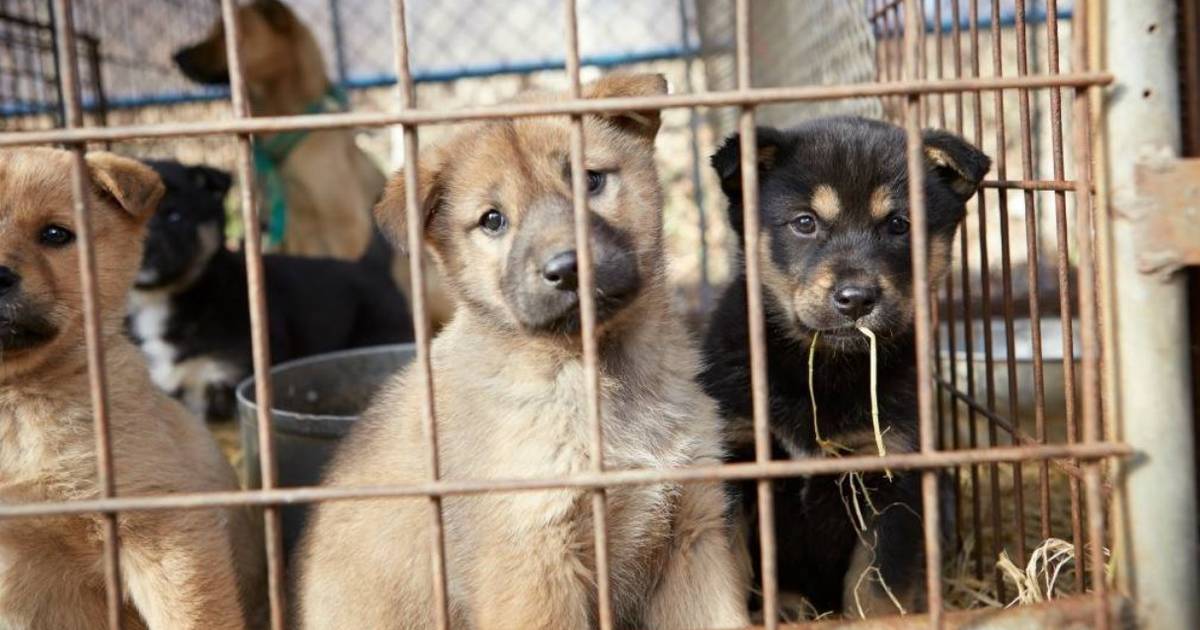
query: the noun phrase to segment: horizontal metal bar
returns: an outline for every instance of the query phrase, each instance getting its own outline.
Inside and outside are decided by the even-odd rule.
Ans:
[[[674,108],[731,106],[840,99],[877,96],[952,93],[958,92],[1108,85],[1113,77],[1106,73],[1081,73],[1050,76],[875,82],[836,86],[812,86],[748,89],[720,92],[606,99],[569,99],[555,102],[515,103],[454,110],[414,109],[383,113],[346,113],[144,125],[83,129],[61,129],[0,134],[0,146],[119,141],[137,139],[282,132],[305,130],[376,127],[396,125],[419,125],[542,116],[607,113]]]
[[[413,73],[414,83],[446,83],[466,79],[476,79],[510,75],[522,75],[564,69],[566,65],[562,59],[545,59],[471,66],[440,70],[429,70]],[[106,103],[108,111],[220,101],[229,99],[229,89],[222,87],[196,88],[185,91],[176,91],[147,95],[130,95],[113,97]],[[664,60],[683,59],[700,54],[702,50],[694,46],[683,47],[675,46],[620,53],[587,56],[582,58],[581,66],[605,69]],[[362,90],[394,86],[398,82],[395,73],[354,74],[338,84],[345,90]],[[25,116],[56,111],[51,104],[27,101],[13,104],[0,104],[0,118]],[[84,98],[84,109],[91,112],[99,105],[94,98]],[[707,47],[703,51],[709,55],[726,49]]]
[[[1026,445],[1032,446],[1040,444],[1039,440],[1018,427],[1014,426],[1009,420],[991,411],[945,379],[940,377],[935,377],[936,384],[950,395],[989,420],[992,424]],[[1054,465],[1066,474],[1083,482],[1084,472],[1080,467],[1067,461],[1051,460]],[[1106,499],[1112,494],[1112,484],[1106,481],[1103,485],[1104,495]]]
[[[1040,191],[1075,192],[1077,185],[1076,181],[1066,180],[984,180],[981,184],[981,188],[996,189],[1006,189]]]
[[[1098,604],[1095,597],[1088,595],[1057,597],[1052,601],[1000,609],[990,607],[946,612],[943,618],[943,629],[948,630],[1010,630],[1016,628],[1037,628],[1043,630],[1065,630],[1090,626],[1098,611]],[[779,630],[819,630],[835,627],[841,630],[927,630],[930,626],[928,616],[923,614],[908,614],[857,620],[839,620],[835,622],[823,620],[794,624],[782,624]],[[1126,619],[1132,609],[1128,599],[1116,596],[1109,599],[1109,615],[1115,619]],[[755,626],[750,630],[759,630],[760,626]]]
[[[470,495],[475,494],[576,488],[583,489],[674,483],[761,479],[889,470],[935,469],[978,464],[1077,458],[1083,460],[1130,456],[1134,451],[1126,445],[1107,442],[1065,445],[1031,446],[887,455],[776,461],[662,470],[627,470],[587,473],[552,479],[445,480],[398,486],[316,487],[132,497],[0,506],[0,519],[25,517],[175,509],[202,509],[239,505],[266,505],[295,504],[334,500]]]

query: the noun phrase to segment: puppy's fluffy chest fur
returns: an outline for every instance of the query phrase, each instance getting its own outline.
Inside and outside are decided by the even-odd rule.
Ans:
[[[588,419],[585,371],[578,353],[547,351],[501,340],[508,348],[482,347],[492,342],[468,330],[466,323],[456,320],[435,341],[432,352],[441,477],[447,479],[561,478],[592,471],[592,430]],[[629,344],[636,352],[618,357],[607,355],[601,361],[601,405],[605,469],[659,469],[720,463],[722,448],[715,406],[693,381],[697,359],[682,331],[667,330],[651,353],[642,344]],[[593,531],[590,491],[583,488],[449,497],[444,502],[448,564],[452,591],[469,600],[474,580],[469,574],[489,564],[478,556],[481,540],[500,536],[517,540],[548,536],[568,540],[582,572],[592,563]],[[664,561],[678,515],[679,484],[668,483],[644,486],[617,486],[607,492],[609,547],[615,611],[620,618],[637,619]],[[421,385],[412,369],[381,393],[364,422],[342,454],[370,448],[359,462],[335,461],[334,484],[380,483],[379,471],[392,471],[401,483],[428,478],[427,445],[421,424]]]

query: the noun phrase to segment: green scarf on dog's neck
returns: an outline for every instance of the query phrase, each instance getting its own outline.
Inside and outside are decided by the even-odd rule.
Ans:
[[[285,234],[288,210],[284,184],[281,172],[282,166],[290,154],[308,135],[308,129],[273,134],[269,137],[255,136],[253,143],[254,168],[260,180],[267,217],[266,246],[275,247],[281,243]],[[332,85],[319,99],[305,107],[303,115],[346,111],[348,107],[348,96],[340,86]]]

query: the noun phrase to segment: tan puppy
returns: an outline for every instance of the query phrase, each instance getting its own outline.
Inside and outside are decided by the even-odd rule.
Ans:
[[[579,335],[567,120],[542,118],[475,124],[421,162],[421,197],[428,218],[424,230],[462,307],[432,346],[442,473],[446,479],[563,477],[589,470],[590,437]],[[611,469],[671,468],[719,463],[722,452],[714,403],[694,384],[698,358],[678,319],[668,312],[662,234],[662,198],[654,162],[657,111],[587,119],[586,128],[588,183],[597,288],[606,466]],[[593,627],[596,607],[590,491],[574,489],[447,498],[444,507],[450,605],[454,628],[546,630]],[[734,565],[724,519],[726,498],[720,484],[669,484],[612,488],[608,494],[613,612],[620,628],[725,628],[746,625],[746,585]],[[298,605],[303,628],[428,628],[433,623],[428,501],[402,500],[326,503],[318,507],[298,551]],[[329,484],[344,486],[413,483],[427,478],[427,459],[419,412],[422,393],[419,374],[409,369],[384,391],[339,451],[326,476]],[[592,98],[662,94],[667,86],[659,75],[604,78],[586,89]],[[395,178],[376,213],[397,238],[405,232],[402,177]]]
[[[276,156],[286,192],[287,218],[281,253],[303,256],[325,256],[354,260],[365,254],[372,232],[370,211],[384,189],[386,178],[356,144],[353,131],[338,129],[259,136],[257,140],[263,147],[276,147],[285,154]],[[252,112],[256,116],[284,116],[335,111],[325,61],[311,31],[284,3],[277,0],[254,0],[239,9],[240,51]],[[175,62],[189,78],[207,84],[226,84],[229,80],[224,27],[219,21],[206,39],[175,54]],[[435,274],[428,273],[432,321],[439,324],[448,320],[454,307]],[[397,257],[393,277],[411,299],[411,282],[406,257]]]
[[[50,149],[0,151],[0,503],[17,504],[97,498],[95,444],[84,338],[78,253],[72,210],[70,153]],[[122,336],[123,305],[140,262],[143,227],[164,191],[158,176],[142,164],[102,152],[87,156],[93,191],[91,206],[109,390],[111,433],[118,496],[236,490],[236,477],[203,424],[152,385],[140,353]],[[119,516],[120,556],[126,598],[125,627],[159,630],[244,628],[244,608],[258,609],[262,571],[260,536],[247,509],[123,513]],[[0,520],[0,628],[62,630],[98,628],[106,614],[100,518],[88,516]]]

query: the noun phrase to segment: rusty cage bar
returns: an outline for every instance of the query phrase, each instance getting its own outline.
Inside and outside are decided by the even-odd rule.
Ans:
[[[450,110],[420,108],[411,71],[404,0],[391,0],[398,106],[391,112],[251,118],[238,45],[237,2],[222,0],[234,119],[97,128],[84,126],[71,0],[54,0],[65,116],[64,128],[1,134],[0,147],[59,143],[74,151],[72,181],[81,247],[81,273],[100,491],[96,500],[0,506],[0,518],[102,514],[109,627],[119,629],[122,600],[116,515],[131,510],[191,510],[244,504],[264,507],[272,629],[285,628],[285,585],[279,510],[286,504],[388,497],[425,497],[433,508],[434,619],[438,628],[449,628],[441,502],[445,496],[568,488],[586,489],[592,495],[599,628],[613,628],[608,567],[606,488],[622,485],[755,479],[760,507],[761,585],[767,629],[779,626],[771,480],[789,476],[911,469],[921,472],[929,613],[918,622],[937,628],[960,623],[962,616],[945,612],[938,483],[955,484],[956,546],[961,546],[967,522],[980,533],[987,500],[993,557],[1005,547],[999,534],[1010,516],[1018,565],[1028,559],[1023,464],[1035,469],[1039,541],[1063,532],[1051,522],[1051,476],[1059,472],[1068,485],[1071,540],[1078,555],[1073,597],[1061,605],[1100,628],[1108,628],[1126,597],[1145,598],[1161,607],[1142,612],[1154,624],[1166,615],[1182,629],[1196,623],[1196,568],[1175,568],[1169,585],[1151,557],[1186,534],[1146,541],[1149,515],[1133,492],[1167,479],[1163,464],[1129,474],[1121,461],[1162,445],[1125,421],[1154,390],[1121,395],[1148,381],[1130,373],[1136,342],[1152,333],[1129,331],[1138,319],[1130,315],[1129,286],[1157,300],[1165,290],[1115,267],[1134,246],[1127,231],[1111,224],[1104,185],[1110,164],[1093,121],[1101,116],[1101,89],[1115,78],[1098,69],[1103,44],[1116,44],[1128,9],[1098,0],[1074,1],[1069,72],[1061,72],[1058,9],[1055,0],[1045,3],[1046,73],[1030,71],[1030,12],[1024,0],[1016,0],[1017,76],[1005,76],[999,0],[990,1],[991,76],[984,76],[980,0],[969,0],[965,19],[958,1],[933,3],[932,17],[919,0],[868,0],[862,9],[878,37],[876,81],[850,85],[753,87],[750,0],[735,0],[736,89],[640,98],[583,99],[576,0],[564,0],[568,100]],[[918,453],[785,461],[770,459],[765,338],[758,256],[746,256],[755,462],[663,471],[606,469],[603,461],[602,418],[585,169],[584,116],[650,109],[737,107],[741,137],[746,252],[759,249],[755,112],[760,105],[878,96],[906,131],[912,232],[920,445]],[[236,136],[238,179],[254,181],[251,136],[260,132],[402,126],[417,368],[425,394],[421,419],[431,456],[428,482],[404,486],[279,488],[272,440],[270,364],[261,242],[254,185],[241,186],[257,393],[262,490],[165,496],[116,496],[108,423],[108,406],[83,155],[87,144],[120,140],[209,136]],[[419,126],[533,116],[569,116],[571,181],[580,269],[580,299],[592,470],[569,477],[552,479],[441,480],[439,475],[437,429],[417,182]],[[976,197],[978,252],[970,251],[968,220],[959,234],[959,275],[949,274],[942,288],[929,285],[921,129],[927,124],[972,134],[981,149],[987,140],[984,104],[988,93],[995,121],[995,172]],[[1057,252],[1053,258],[1066,385],[1066,444],[1051,443],[1046,426],[1037,215],[1051,196]],[[1010,192],[1021,196],[1026,216],[1028,310],[1032,334],[1034,406],[1032,433],[1018,408],[1014,321],[1018,308],[1009,229]],[[1002,367],[993,355],[993,296],[988,235],[993,212],[1000,231],[1000,306],[1006,351]],[[1052,177],[1039,178],[1030,103],[1040,92],[1049,96]],[[1006,156],[1005,95],[1018,97],[1021,179],[1011,179]],[[1117,597],[1110,597],[1105,551],[1114,545],[1118,553]],[[1135,142],[1128,131],[1114,131],[1111,117],[1106,139],[1113,151]],[[971,357],[981,340],[985,354],[981,401]],[[1003,513],[1001,481],[1013,477],[1011,514]],[[964,384],[953,361],[961,340],[968,356]],[[1064,141],[1063,90],[1069,90],[1071,142]],[[1166,410],[1156,430],[1179,429],[1177,410]],[[1072,317],[1079,313],[1080,365],[1076,376]],[[985,575],[982,540],[973,547],[975,577]],[[1007,405],[999,404],[996,374],[1007,375]],[[1109,55],[1119,81],[1136,69]],[[991,577],[1002,600],[1005,585],[998,571]],[[1113,186],[1130,185],[1114,165]],[[1195,530],[1194,499],[1184,524]],[[951,356],[948,362],[939,357],[943,336]],[[1174,322],[1154,335],[1179,332]],[[1156,22],[1161,38],[1170,20]],[[972,330],[982,323],[982,341]]]

